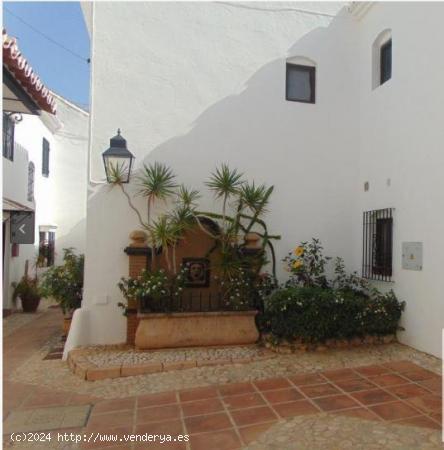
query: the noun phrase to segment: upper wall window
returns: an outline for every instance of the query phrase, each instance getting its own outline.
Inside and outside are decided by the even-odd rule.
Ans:
[[[377,37],[373,43],[372,52],[372,88],[374,89],[391,79],[392,75],[392,37],[391,30],[388,29],[381,32]]]
[[[48,141],[44,138],[43,137],[42,150],[42,175],[46,177],[50,176],[49,175],[49,163],[50,145]]]
[[[11,118],[10,114],[3,113],[3,157],[13,161],[14,157],[14,137],[15,123],[13,119]]]
[[[314,66],[297,64],[287,62],[286,69],[286,100],[307,103],[315,103],[315,85],[316,69]]]
[[[381,46],[380,53],[380,84],[384,83],[391,78],[392,62],[392,41],[391,39]]]

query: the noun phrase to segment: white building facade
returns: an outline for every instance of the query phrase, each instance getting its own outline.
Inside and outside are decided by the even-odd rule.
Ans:
[[[79,252],[85,252],[86,230],[86,193],[87,177],[86,173],[89,114],[58,95],[54,95],[58,113],[54,115],[43,112],[39,115],[21,114],[14,114],[10,117],[15,120],[13,136],[14,151],[11,158],[3,156],[3,226],[4,246],[3,269],[3,309],[12,310],[20,306],[12,302],[13,285],[23,277],[27,265],[29,275],[33,277],[40,245],[51,246],[54,258],[46,263],[53,264],[61,263],[64,248],[73,247]],[[10,237],[11,218],[15,207],[18,211],[22,207],[35,212],[35,244],[11,244]],[[13,207],[8,212],[8,205]]]
[[[180,181],[203,192],[202,206],[210,208],[214,201],[203,182],[218,164],[225,162],[245,173],[249,179],[275,186],[267,222],[271,232],[283,235],[276,248],[280,259],[299,242],[320,237],[327,255],[344,257],[349,270],[361,272],[364,258],[363,213],[389,209],[392,223],[392,270],[379,285],[392,290],[406,303],[399,340],[420,350],[440,356],[444,311],[441,292],[439,255],[444,251],[444,214],[441,209],[444,189],[442,141],[444,136],[440,111],[444,98],[444,61],[438,57],[444,33],[439,21],[444,12],[443,3],[264,3],[106,3],[83,4],[92,46],[90,149],[90,178],[87,209],[86,274],[83,306],[74,316],[69,346],[90,343],[116,343],[125,341],[125,321],[117,304],[122,299],[116,285],[120,277],[127,274],[127,257],[123,251],[130,231],[139,227],[121,192],[111,191],[105,183],[101,154],[120,127],[139,168],[143,162],[160,161],[172,166]],[[286,100],[302,88],[295,73],[295,92],[286,91],[288,64],[305,67],[310,73],[311,97],[299,102]],[[411,241],[422,244],[421,271],[403,268],[402,247]],[[391,77],[381,84],[381,55],[390,41]],[[137,187],[130,183],[128,191],[135,192]],[[143,208],[142,199],[135,200]]]

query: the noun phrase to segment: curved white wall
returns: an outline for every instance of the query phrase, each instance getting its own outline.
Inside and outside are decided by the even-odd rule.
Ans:
[[[432,249],[442,248],[442,178],[437,178],[442,158],[443,127],[439,125],[442,100],[443,61],[438,57],[440,40],[431,35],[442,32],[438,20],[443,11],[443,4],[375,4],[360,21],[344,10],[331,22],[327,17],[282,10],[297,7],[335,13],[340,9],[340,3],[249,3],[277,11],[265,11],[215,3],[95,3],[92,19],[92,173],[95,180],[104,178],[101,154],[119,126],[137,160],[136,169],[145,161],[162,161],[172,166],[180,181],[205,192],[201,207],[214,208],[214,201],[202,183],[219,162],[228,162],[259,182],[275,185],[268,221],[271,231],[284,237],[276,246],[279,260],[299,241],[320,237],[328,255],[343,256],[350,268],[360,270],[362,241],[362,210],[395,206],[395,291],[408,305],[404,317],[406,332],[400,335],[406,343],[439,356],[440,352],[439,334],[444,322],[440,292],[438,254]],[[119,277],[127,274],[127,258],[123,251],[130,231],[138,227],[136,219],[119,192],[110,192],[107,185],[90,186],[88,206],[86,276],[84,308],[91,315],[89,342],[101,343],[119,342],[125,340],[125,321],[116,305],[121,298],[116,286]],[[302,56],[316,62],[316,105],[285,101],[285,60]],[[379,32],[391,28],[393,36],[393,79],[372,91],[372,45]],[[425,255],[424,270],[418,273],[400,271],[400,243],[405,240],[424,240]],[[363,193],[363,182],[370,181],[370,192]],[[141,198],[136,200],[139,207],[144,208]]]

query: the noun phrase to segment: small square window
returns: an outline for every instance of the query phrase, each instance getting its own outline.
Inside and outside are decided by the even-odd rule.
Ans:
[[[381,46],[380,53],[380,83],[381,85],[387,81],[391,78],[392,66],[392,41],[391,39]]]
[[[308,103],[315,103],[315,67],[311,66],[308,66],[292,64],[287,63],[286,70],[286,100]]]

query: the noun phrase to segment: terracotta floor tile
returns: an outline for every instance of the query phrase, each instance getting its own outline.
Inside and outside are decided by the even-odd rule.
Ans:
[[[323,397],[331,395],[340,394],[340,391],[331,384],[329,382],[324,384],[313,385],[307,386],[301,386],[299,389],[307,396],[311,398]]]
[[[302,374],[289,377],[289,380],[297,386],[301,386],[305,385],[316,384],[325,383],[326,379],[324,377],[317,373],[311,373],[307,374]]]
[[[431,378],[433,379],[421,380],[423,381],[418,381],[418,384],[435,393],[439,395],[443,394],[442,393],[442,379],[438,378]]]
[[[101,401],[95,405],[92,411],[92,414],[106,413],[109,412],[125,410],[133,410],[135,407],[135,398],[125,398],[121,399],[117,399]]]
[[[346,392],[352,392],[372,389],[377,387],[376,385],[371,382],[372,381],[361,379],[362,380],[357,380],[351,379],[353,380],[343,380],[335,381],[335,385]]]
[[[139,408],[144,407],[156,406],[161,405],[172,404],[177,402],[176,394],[173,392],[161,392],[163,393],[158,393],[139,396],[137,400],[137,405]]]
[[[335,411],[334,414],[344,415],[349,417],[353,417],[368,420],[375,420],[379,421],[380,419],[377,415],[373,413],[369,410],[365,408],[360,407],[360,408],[347,409],[343,410]]]
[[[369,407],[369,409],[385,420],[397,420],[417,416],[419,415],[419,412],[415,409],[409,406],[405,403],[400,401],[394,402],[381,404],[374,406]]]
[[[431,413],[430,412],[429,417],[437,422],[441,425],[442,423],[442,412],[439,412],[435,413]]]
[[[268,391],[263,392],[262,395],[266,398],[269,403],[274,404],[294,401],[299,400],[304,398],[302,394],[292,387],[288,389],[283,389]]]
[[[428,394],[426,395],[407,399],[407,402],[418,409],[427,413],[436,413],[441,412],[442,408],[442,400],[440,396],[432,394]]]
[[[117,414],[115,413],[109,413],[91,416],[90,415],[89,419],[87,423],[87,428],[107,428],[123,426],[129,426],[133,424],[134,416],[134,411],[122,411]]]
[[[252,392],[256,392],[255,388],[254,387],[251,383],[247,382],[241,382],[239,383],[233,383],[219,386],[219,392],[223,395],[232,395],[243,394]]]
[[[54,391],[43,390],[39,389],[30,395],[24,402],[22,406],[27,408],[32,407],[61,406],[67,404],[68,400],[70,396],[70,393]]]
[[[347,369],[341,369],[329,370],[321,372],[323,376],[327,377],[330,380],[336,381],[340,380],[353,379],[361,379],[361,377],[355,372],[351,369],[345,368]]]
[[[249,425],[257,423],[273,421],[277,418],[273,411],[267,406],[257,407],[237,410],[231,411],[231,415],[233,419],[238,427]]]
[[[430,428],[440,430],[441,426],[437,423],[429,418],[425,416],[418,416],[400,420],[395,422],[396,424],[412,426]]]
[[[376,384],[383,387],[389,386],[400,385],[410,383],[410,380],[406,379],[399,375],[395,374],[383,374],[385,375],[380,375],[372,377],[371,381]]]
[[[182,402],[198,400],[212,398],[218,396],[217,388],[212,386],[203,387],[185,390],[179,391],[179,397]]]
[[[211,399],[206,399],[189,402],[181,403],[182,410],[184,416],[191,416],[208,414],[217,412],[222,411],[224,407],[221,401],[217,398],[209,398]]]
[[[185,420],[186,427],[189,434],[193,434],[216,431],[224,429],[232,428],[232,424],[227,414],[225,413],[217,413],[213,414],[200,416],[187,417],[183,420]]]
[[[233,450],[241,448],[242,445],[238,436],[232,428],[228,430],[220,431],[211,433],[197,434],[190,436],[190,442],[192,450]]]
[[[139,450],[187,450],[187,445],[185,441],[180,442],[176,441],[177,442],[168,442],[156,442],[142,443],[142,442],[135,444],[133,448]]]
[[[429,394],[427,390],[416,384],[412,383],[409,384],[387,387],[387,391],[397,396],[402,399],[416,397]]]
[[[296,416],[301,415],[317,413],[320,411],[312,403],[306,400],[300,400],[298,401],[283,403],[273,405],[273,407],[278,414],[282,418],[287,418]]]
[[[90,404],[94,404],[98,403],[104,399],[102,399],[91,395],[85,394],[77,394],[75,393],[70,397],[68,401],[68,405],[79,405]]]
[[[167,434],[174,435],[185,434],[183,424],[181,420],[174,420],[172,421],[159,422],[144,424],[140,424],[136,426],[135,434]]]
[[[440,379],[439,375],[438,375],[431,371],[421,368],[411,371],[403,373],[403,376],[413,381],[421,381],[429,379]]]
[[[263,380],[258,380],[254,382],[255,386],[262,391],[271,390],[281,389],[291,387],[291,386],[290,382],[286,379],[281,377],[279,378],[275,378]]]
[[[401,373],[406,372],[412,371],[417,369],[421,367],[407,360],[402,360],[404,361],[400,361],[390,362],[382,365],[386,367],[393,371]]]
[[[267,423],[262,423],[239,428],[238,430],[240,434],[244,444],[246,445],[256,440],[260,435],[264,433],[272,426],[277,422],[269,422]]]
[[[324,411],[334,411],[342,409],[351,408],[361,406],[357,402],[350,397],[346,395],[336,395],[332,396],[319,398],[314,399],[314,402]]]
[[[228,409],[236,409],[247,408],[257,406],[262,406],[266,404],[260,395],[256,393],[250,393],[248,394],[239,395],[233,396],[227,396],[223,397],[223,401],[225,405],[226,405]]]
[[[352,396],[360,402],[365,405],[372,405],[380,403],[388,402],[396,400],[396,397],[380,389],[369,390],[356,392],[351,393]]]
[[[355,368],[355,371],[362,375],[367,377],[371,377],[388,373],[391,371],[388,368],[381,365],[370,365],[368,366],[364,366]]]
[[[165,405],[146,408],[139,408],[137,411],[137,424],[165,421],[177,419],[180,417],[180,410],[178,405],[173,404],[171,405]]]

